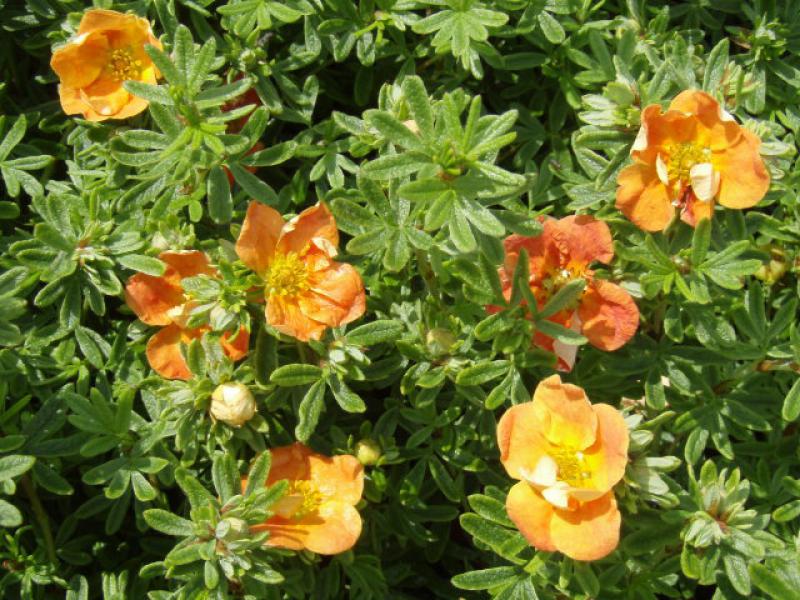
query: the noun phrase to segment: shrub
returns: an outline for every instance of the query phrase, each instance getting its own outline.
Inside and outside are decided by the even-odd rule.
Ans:
[[[0,592],[7,598],[294,599],[473,598],[520,599],[794,598],[800,579],[800,445],[800,334],[797,327],[798,168],[797,162],[800,2],[580,2],[576,0],[199,0],[76,1],[27,0],[0,4],[3,38],[0,133],[0,307]]]

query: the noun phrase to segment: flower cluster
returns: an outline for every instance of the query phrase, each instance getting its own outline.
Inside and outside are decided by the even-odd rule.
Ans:
[[[628,429],[620,411],[606,404],[591,404],[583,390],[552,375],[538,382],[532,401],[512,406],[496,424],[500,461],[515,483],[506,497],[507,514],[530,544],[541,551],[558,551],[581,562],[600,559],[618,547],[621,519],[613,489],[623,477],[628,463]],[[759,153],[760,139],[737,123],[708,93],[689,90],[677,95],[665,112],[656,104],[641,111],[641,128],[631,148],[632,163],[619,173],[615,207],[644,231],[663,231],[679,218],[693,226],[713,216],[716,203],[734,209],[751,208],[765,196],[771,180]],[[255,304],[264,303],[264,321],[272,334],[304,342],[324,340],[327,332],[360,319],[366,312],[366,290],[360,273],[353,265],[337,261],[340,231],[326,203],[318,202],[287,221],[276,208],[251,200],[235,243],[236,256],[252,273],[247,282],[258,281]],[[528,288],[537,307],[527,306],[528,314],[539,312],[565,286],[579,279],[586,283],[579,296],[546,319],[583,335],[596,348],[613,353],[631,340],[638,331],[640,316],[635,299],[608,269],[616,255],[609,225],[589,214],[541,218],[542,234],[534,236],[511,235],[504,240],[505,259],[498,271],[504,297],[510,301],[521,256],[527,257]],[[287,480],[288,492],[270,508],[271,515],[251,532],[268,531],[266,545],[323,554],[343,553],[357,542],[363,526],[357,507],[363,498],[364,467],[377,461],[364,445],[362,460],[352,455],[322,456],[299,442],[271,449],[271,468],[266,485]],[[125,81],[156,83],[159,73],[144,47],[162,48],[146,20],[133,15],[90,9],[81,20],[76,37],[55,51],[50,64],[60,79],[59,94],[64,111],[94,121],[132,117],[147,109],[148,102],[124,89]],[[135,274],[124,287],[127,304],[143,323],[159,328],[148,340],[145,355],[154,372],[167,379],[190,380],[193,376],[186,359],[184,346],[212,331],[210,325],[190,326],[197,301],[181,282],[190,277],[220,278],[205,252],[177,249],[157,255],[166,267],[162,276]],[[214,420],[240,429],[258,413],[258,402],[245,384],[227,380],[212,393],[209,411]],[[530,344],[556,354],[558,370],[569,372],[577,361],[577,348],[536,330]],[[221,334],[217,341],[231,362],[245,359],[252,331],[243,325]],[[259,98],[252,95],[227,103],[225,111]],[[237,134],[245,124],[238,118],[228,129]],[[413,135],[420,135],[415,120],[404,122]],[[504,309],[489,305],[490,314]]]

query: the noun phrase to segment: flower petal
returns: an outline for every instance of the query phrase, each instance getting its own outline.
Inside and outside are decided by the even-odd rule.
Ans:
[[[310,293],[300,297],[299,302],[303,313],[309,316],[314,320],[332,327],[337,327],[351,322],[359,318],[364,314],[366,301],[363,281],[357,270],[349,264],[332,262],[330,267],[319,273],[313,274]]]
[[[122,82],[103,75],[94,81],[94,82],[80,90],[83,99],[99,114],[107,118],[113,117],[123,109],[131,100],[131,96],[122,86]]]
[[[181,330],[177,325],[169,325],[156,333],[149,339],[146,348],[146,356],[151,367],[160,375],[165,378],[187,380],[191,378],[192,374],[181,352],[180,344],[184,336],[191,333]]]
[[[693,192],[689,190],[683,207],[681,211],[681,220],[695,228],[698,222],[704,218],[709,219],[713,217],[715,202],[713,201],[705,202],[698,200]]]
[[[228,341],[233,337],[229,332],[225,332],[221,339],[221,344],[226,355],[234,362],[242,359],[247,355],[249,348],[249,333],[245,327],[241,327],[238,333],[232,341]]]
[[[59,77],[62,85],[78,89],[89,85],[99,77],[106,63],[109,49],[107,40],[104,36],[96,34],[84,34],[76,37],[54,51],[49,64]]]
[[[620,172],[617,180],[618,186],[616,194],[616,207],[629,219],[640,228],[646,231],[661,231],[669,224],[673,217],[674,213],[667,188],[659,179],[654,165],[634,164],[627,167]]]
[[[331,457],[315,454],[309,456],[310,479],[316,482],[319,490],[324,497],[332,499],[354,506],[360,501],[363,493],[364,479],[364,471],[362,465],[354,455],[340,455]]]
[[[526,402],[511,407],[501,417],[497,426],[497,436],[500,459],[509,476],[518,479],[523,479],[526,473],[534,473],[541,459],[548,454],[549,445],[542,432],[540,424],[533,406],[533,402]]]
[[[270,296],[267,301],[266,314],[267,323],[282,333],[296,338],[301,341],[316,340],[320,339],[327,328],[325,324],[315,320],[303,312],[296,299],[285,299],[278,296]]]
[[[651,166],[655,164],[657,156],[665,147],[673,144],[691,141],[696,137],[698,123],[696,118],[675,110],[670,110],[663,114],[660,105],[649,105],[642,110],[641,117],[641,127],[631,151],[631,156],[634,160]]]
[[[741,128],[713,97],[706,93],[698,90],[685,90],[675,97],[669,106],[669,110],[679,111],[685,114],[690,114],[696,117],[702,128],[707,131],[699,136],[708,138],[708,143],[713,149],[724,148],[737,141],[741,134]]]
[[[639,310],[633,299],[626,291],[617,285],[607,281],[595,279],[587,288],[578,307],[579,316],[582,322],[582,332],[595,347],[608,351],[613,351],[621,347],[633,337],[639,325]]]
[[[59,84],[58,89],[60,103],[65,114],[69,115],[76,114],[81,114],[85,120],[95,122],[105,121],[107,118],[94,111],[82,96],[79,89]]]
[[[322,504],[318,512],[322,520],[321,524],[310,529],[305,544],[305,548],[318,554],[333,555],[344,552],[352,548],[357,542],[362,530],[362,519],[357,510],[350,504],[338,501],[333,501]]]
[[[604,493],[612,489],[623,477],[628,461],[629,431],[622,414],[616,409],[610,405],[599,403],[592,407],[598,419],[597,439],[593,445],[584,451],[584,457],[587,467],[587,471],[591,473],[591,481],[587,487]]]
[[[326,240],[334,248],[338,247],[339,238],[335,220],[327,206],[323,203],[319,203],[303,211],[287,223],[278,242],[277,250],[282,253],[295,252],[299,254],[307,248],[312,239],[318,238]]]
[[[133,28],[150,30],[150,26],[147,20],[130,13],[122,13],[117,11],[101,9],[93,9],[85,12],[80,22],[78,30],[78,34],[97,32],[103,32],[111,30],[122,30]]]
[[[213,276],[217,273],[215,269],[210,266],[208,258],[204,252],[193,250],[186,251],[167,251],[159,253],[159,259],[166,263],[167,267],[163,277],[179,286],[182,279],[192,277],[203,274]]]
[[[128,281],[125,288],[125,299],[127,304],[134,312],[141,321],[149,325],[159,325],[164,326],[172,323],[172,319],[166,312],[184,303],[184,294],[180,286],[163,277],[156,277],[137,272]]]
[[[713,200],[717,193],[720,183],[720,176],[713,165],[709,162],[695,164],[691,168],[689,173],[692,190],[697,199],[703,202],[709,202]]]
[[[549,531],[552,542],[556,549],[574,560],[587,561],[597,560],[608,555],[617,547],[619,540],[621,517],[613,493],[609,493],[592,502],[582,503],[574,510],[553,510]]]
[[[237,254],[244,264],[257,273],[263,275],[267,270],[284,226],[284,221],[279,212],[271,207],[256,201],[251,201],[240,233],[235,246]]]
[[[306,479],[310,478],[310,469],[309,458],[313,453],[309,447],[299,442],[288,445],[270,449],[271,457],[271,466],[267,480],[266,485],[269,486],[283,479],[291,480]]]
[[[597,418],[583,389],[572,384],[562,383],[560,375],[553,375],[540,382],[533,394],[533,411],[540,425],[544,438],[555,446],[566,447],[579,451],[591,446],[596,441]]]
[[[550,523],[555,512],[554,507],[550,504],[525,481],[516,483],[510,490],[506,500],[506,510],[510,519],[525,538],[532,546],[541,551],[551,552],[557,550],[550,535]]]
[[[755,205],[762,199],[769,189],[770,183],[770,176],[759,153],[760,139],[749,131],[742,129],[742,138],[734,145],[728,148],[721,156],[718,161],[721,178],[719,194],[719,203],[726,207],[737,209],[748,208]]]
[[[556,221],[556,229],[554,233],[554,238],[567,262],[573,261],[587,264],[593,261],[609,263],[614,255],[612,236],[607,224],[589,215],[571,215]]]

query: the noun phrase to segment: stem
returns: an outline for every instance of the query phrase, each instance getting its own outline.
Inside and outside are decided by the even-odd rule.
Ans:
[[[41,530],[44,539],[46,551],[49,561],[55,565],[57,561],[53,539],[48,516],[42,505],[33,483],[27,474],[20,479],[20,484],[28,497],[36,520]]]
[[[296,346],[301,363],[309,363],[308,359],[305,346],[301,341],[297,341]]]

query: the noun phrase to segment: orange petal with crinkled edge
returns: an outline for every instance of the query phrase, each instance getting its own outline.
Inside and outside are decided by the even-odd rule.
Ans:
[[[358,512],[352,505],[334,500],[322,504],[317,512],[298,519],[271,517],[265,523],[251,527],[252,532],[269,531],[271,536],[264,542],[267,546],[298,550],[305,549],[318,554],[333,555],[347,551],[354,546],[360,536],[362,528],[362,521]]]
[[[249,348],[249,333],[245,327],[241,327],[235,338],[231,340],[234,336],[229,332],[225,332],[220,341],[223,349],[227,356],[234,362],[242,359],[247,355]]]
[[[578,450],[583,450],[594,443],[597,432],[597,418],[583,389],[570,383],[562,383],[560,375],[553,375],[540,381],[533,393],[533,407],[545,439],[555,446],[564,446]]]
[[[595,443],[583,451],[587,472],[591,473],[591,480],[584,482],[584,487],[604,493],[612,489],[623,477],[628,461],[629,431],[621,412],[610,405],[599,403],[591,406],[598,419],[597,437]]]
[[[511,407],[501,417],[497,426],[497,439],[500,452],[500,460],[509,475],[517,479],[523,479],[525,471],[533,472],[541,457],[547,454],[549,445],[542,432],[538,418],[532,402],[526,402]]]
[[[362,465],[354,455],[339,455],[331,457],[313,453],[309,456],[310,479],[315,482],[319,490],[325,497],[332,498],[353,506],[359,502],[363,494],[364,478],[364,471]]]
[[[192,374],[181,352],[180,344],[186,333],[175,325],[169,325],[156,333],[149,339],[146,348],[146,356],[151,367],[160,375],[165,378],[187,380],[191,378]]]
[[[284,225],[284,221],[280,213],[273,208],[256,201],[251,201],[238,238],[235,246],[236,252],[243,263],[258,274],[263,274],[267,271],[273,256]]]
[[[554,507],[550,504],[526,482],[522,481],[511,487],[506,500],[506,510],[510,519],[529,543],[538,550],[549,552],[558,550],[550,533],[550,525],[555,512]]]
[[[597,418],[583,389],[577,386],[562,382],[559,375],[552,375],[539,383],[533,395],[533,411],[539,422],[544,438],[553,445],[566,447],[579,451],[591,446],[596,441]]]
[[[633,298],[621,287],[608,281],[595,279],[587,287],[578,308],[578,312],[582,325],[582,332],[592,345],[606,351],[614,351],[621,347],[633,337],[639,325],[639,310]]]
[[[117,11],[102,9],[93,9],[88,11],[83,15],[78,28],[78,34],[116,30],[136,29],[149,30],[151,26],[147,20],[130,13],[122,13]]]
[[[266,318],[268,324],[280,332],[293,337],[300,341],[319,340],[328,326],[323,323],[304,313],[295,298],[290,300],[275,296],[270,296],[267,301]]]
[[[69,115],[76,114],[81,114],[84,119],[93,122],[98,122],[107,119],[92,109],[90,105],[83,99],[79,89],[59,84],[58,89],[60,103],[64,112]]]
[[[654,165],[658,154],[671,145],[689,142],[695,140],[698,134],[698,121],[696,117],[672,110],[662,113],[660,105],[651,105],[642,110],[641,117],[641,126],[631,150],[631,157],[636,161],[648,164]]]
[[[127,304],[134,312],[141,321],[149,325],[168,325],[172,323],[172,318],[166,313],[171,309],[182,304],[184,300],[183,290],[176,284],[163,277],[157,277],[141,273],[137,273],[128,280],[125,289],[125,299]]]
[[[212,276],[216,275],[216,271],[210,264],[207,256],[204,252],[193,250],[187,251],[165,251],[160,253],[158,258],[168,265],[162,277],[179,286],[182,279],[204,274]]]
[[[92,108],[96,112],[104,117],[109,118],[120,112],[132,97],[122,86],[122,82],[118,81],[106,76],[102,75],[91,84],[80,89],[82,97]]]
[[[619,542],[621,516],[612,491],[595,500],[579,504],[575,510],[553,510],[549,528],[550,539],[557,550],[574,560],[589,561],[601,559],[615,550]]]
[[[62,86],[78,89],[89,85],[99,77],[105,66],[109,49],[108,41],[103,35],[87,33],[76,37],[54,51],[49,64],[59,78]]]
[[[741,135],[741,128],[731,115],[726,112],[716,99],[704,92],[697,90],[686,90],[677,95],[670,104],[669,109],[695,116],[706,132],[700,133],[699,136],[707,138],[707,142],[713,150],[727,147],[737,141]]]
[[[309,447],[299,441],[289,445],[270,449],[271,457],[271,466],[266,485],[272,485],[277,482],[284,479],[290,480],[307,479],[310,477],[310,467],[309,458],[313,453]]]
[[[532,280],[540,281],[546,272],[558,266],[560,261],[560,250],[555,241],[555,235],[557,230],[556,219],[549,217],[542,217],[543,231],[539,236],[524,236],[517,234],[510,235],[504,241],[505,258],[504,267],[510,285],[517,262],[520,251],[525,248],[529,257],[529,272]]]
[[[338,246],[339,236],[334,217],[326,205],[320,202],[302,212],[287,223],[284,227],[277,245],[277,251],[283,253],[295,252],[299,254],[306,248],[312,239],[323,240],[328,242],[318,242],[319,247],[326,246],[330,257],[336,254],[335,250]]]
[[[351,322],[359,318],[364,314],[366,301],[363,281],[360,275],[352,265],[342,263],[332,262],[330,267],[319,273],[315,273],[312,277],[310,290],[298,299],[302,312],[310,317],[315,321],[323,323],[331,327],[337,327]]]
[[[617,179],[616,206],[625,216],[641,229],[648,231],[661,231],[667,227],[674,215],[674,211],[667,188],[659,179],[654,164],[633,164],[620,171]]]
[[[555,224],[554,238],[566,260],[587,264],[593,261],[608,263],[613,259],[614,253],[612,236],[607,224],[589,215],[571,215],[558,220]]]
[[[738,209],[748,208],[754,206],[766,195],[770,185],[770,176],[760,155],[759,150],[761,142],[757,136],[746,130],[742,129],[742,137],[736,144],[726,149],[717,160],[717,164],[721,177],[720,187],[718,195],[719,203],[726,207]]]

